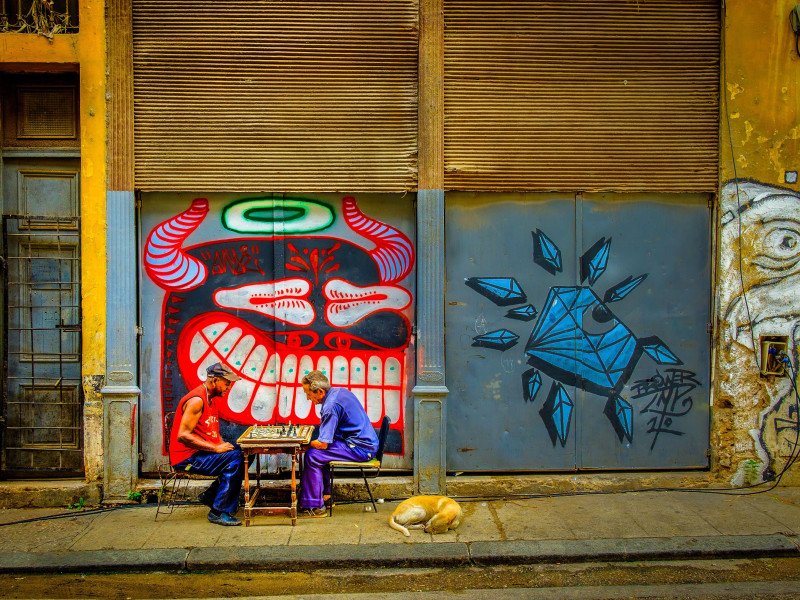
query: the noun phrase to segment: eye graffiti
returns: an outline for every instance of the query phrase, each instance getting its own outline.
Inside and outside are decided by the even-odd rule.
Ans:
[[[720,345],[728,371],[726,387],[736,393],[743,389],[750,395],[748,378],[752,378],[751,368],[740,368],[741,360],[738,353],[745,352],[749,361],[760,356],[759,340],[764,336],[786,336],[789,343],[786,351],[792,370],[796,373],[799,367],[796,346],[800,334],[800,245],[800,194],[794,190],[745,179],[726,182],[720,193],[721,224],[720,239],[721,265],[719,287],[719,303],[721,310],[721,334],[726,343]],[[773,480],[785,465],[786,458],[795,451],[798,422],[795,391],[790,377],[757,378],[762,399],[751,402],[753,407],[766,403],[767,408],[757,410],[756,426],[749,426],[746,431],[755,442],[758,461],[742,459],[732,482],[736,485]],[[755,479],[752,474],[753,464],[757,465]]]
[[[320,236],[317,232],[335,223],[335,210],[322,202],[295,198],[250,198],[232,203],[222,211],[222,226],[243,234],[231,240],[213,240],[183,248],[184,243],[208,214],[208,200],[196,199],[186,211],[154,228],[145,242],[145,271],[163,289],[162,408],[166,426],[178,400],[205,378],[205,368],[218,360],[227,363],[242,379],[234,383],[220,406],[220,417],[237,424],[318,423],[318,409],[305,398],[300,381],[306,373],[316,368],[326,373],[333,384],[347,387],[361,400],[371,421],[377,425],[386,414],[392,423],[386,452],[402,453],[406,352],[410,339],[411,292],[397,284],[412,271],[414,258],[413,245],[401,231],[363,215],[353,198],[342,199],[343,220],[353,233],[347,239]],[[276,231],[293,232],[291,236],[275,236]],[[353,241],[364,237],[366,248]]]
[[[536,322],[523,351],[531,368],[522,374],[523,400],[534,403],[543,384],[543,373],[553,380],[548,394],[539,411],[553,445],[567,446],[575,405],[566,388],[575,387],[606,398],[604,410],[620,442],[633,442],[633,406],[620,394],[641,357],[644,353],[660,365],[681,365],[681,360],[656,336],[638,337],[614,315],[609,305],[628,296],[648,275],[631,276],[608,289],[601,298],[592,288],[585,286],[551,286],[539,315],[514,277],[473,277],[465,280],[466,285],[501,307],[511,307],[505,316],[511,319]],[[612,239],[601,238],[579,258],[581,283],[595,284],[606,270]],[[556,243],[539,229],[533,231],[533,262],[554,276],[562,270],[562,255]],[[504,327],[475,337],[472,345],[505,351],[517,344],[520,336]],[[660,423],[648,430],[656,441],[659,433],[676,433]],[[689,392],[682,388],[681,399]]]

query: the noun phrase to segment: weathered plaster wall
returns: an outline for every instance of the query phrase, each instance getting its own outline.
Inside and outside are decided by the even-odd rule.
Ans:
[[[105,369],[105,308],[106,302],[105,221],[106,171],[105,29],[104,2],[100,0],[83,0],[80,4],[80,34],[55,35],[52,41],[35,34],[0,34],[0,68],[46,72],[78,68],[80,73],[81,168],[82,268],[83,358],[82,376],[85,397],[84,420],[85,467],[87,482],[102,479],[102,403],[99,394]]]
[[[725,4],[721,123],[718,255],[716,384],[712,428],[715,472],[731,484],[746,485],[780,473],[797,437],[795,393],[788,378],[760,375],[758,340],[761,335],[788,335],[790,360],[796,370],[798,363],[796,346],[800,338],[800,186],[791,173],[800,170],[800,57],[796,55],[794,35],[789,24],[789,14],[796,0],[728,0]],[[798,484],[797,467],[784,476],[783,482]]]
[[[84,452],[86,477],[87,481],[103,480],[103,433],[102,400],[97,392],[101,387],[98,382],[104,378],[106,359],[105,335],[106,327],[106,301],[114,301],[106,296],[106,114],[106,91],[105,4],[102,0],[85,0],[80,3],[80,30],[78,47],[80,63],[81,154],[82,280],[83,336],[83,373],[85,398],[84,427]]]

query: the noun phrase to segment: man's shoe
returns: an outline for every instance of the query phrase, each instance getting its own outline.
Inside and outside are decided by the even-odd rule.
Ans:
[[[209,494],[209,490],[205,490],[198,495],[198,500],[203,504],[209,507],[209,508],[213,508],[213,504],[215,497]]]
[[[221,525],[226,526],[236,526],[241,525],[241,521],[227,513],[223,512],[217,514],[213,510],[208,513],[207,519],[212,523]]]
[[[320,518],[327,517],[329,512],[324,508],[302,508],[298,510],[298,518]]]

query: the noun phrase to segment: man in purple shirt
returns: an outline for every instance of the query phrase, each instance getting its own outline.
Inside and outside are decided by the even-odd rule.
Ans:
[[[371,460],[377,454],[378,440],[371,423],[360,401],[346,388],[332,387],[327,377],[320,371],[314,370],[302,378],[303,389],[308,399],[316,405],[321,405],[321,420],[318,438],[310,442],[310,448],[306,453],[301,479],[300,504],[299,517],[326,517],[325,501],[330,497],[330,462],[336,460],[361,462]]]

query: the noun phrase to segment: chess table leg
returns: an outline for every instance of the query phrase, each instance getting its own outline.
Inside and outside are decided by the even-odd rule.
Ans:
[[[249,462],[247,459],[250,453],[245,453],[245,461],[244,486],[244,509],[245,525],[247,528],[250,524],[250,510],[249,506],[250,496],[249,471]]]
[[[298,460],[297,452],[292,453],[291,489],[291,507],[290,513],[293,527],[296,525],[297,517],[297,506],[296,483],[296,467]]]

